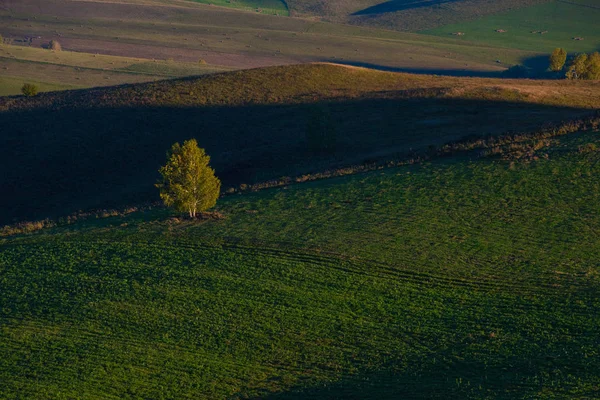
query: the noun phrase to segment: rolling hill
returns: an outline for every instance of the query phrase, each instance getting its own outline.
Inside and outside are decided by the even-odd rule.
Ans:
[[[158,62],[196,64],[202,59],[212,69],[229,68],[238,69],[305,62],[333,62],[375,67],[408,72],[423,72],[465,75],[498,75],[505,69],[526,59],[539,56],[538,52],[507,49],[456,41],[451,37],[443,38],[323,22],[312,19],[291,18],[230,9],[191,2],[174,1],[156,2],[116,2],[64,0],[22,0],[7,3],[0,10],[0,33],[9,43],[41,49],[52,40],[58,40],[64,49],[72,52],[124,57],[141,60],[142,64]],[[20,51],[12,51],[0,59],[2,63],[27,62],[29,69],[49,68],[42,61],[47,58],[58,67],[65,66],[49,52],[46,57],[21,57]],[[79,71],[62,71],[66,84],[90,74],[89,81],[98,80],[91,71],[83,69]],[[112,66],[99,61],[97,65],[87,65],[94,68],[113,70]],[[124,82],[122,73],[107,82]],[[5,65],[10,69],[8,75],[15,77],[15,65]],[[55,72],[51,83],[56,85],[59,74]],[[132,84],[141,78],[132,75]],[[117,71],[105,71],[113,76]],[[40,77],[30,76],[35,81]],[[123,63],[115,60],[115,65]],[[192,69],[185,65],[182,69]]]
[[[0,98],[1,147],[10,150],[0,161],[4,173],[0,179],[1,192],[9,194],[0,199],[0,224],[26,219],[62,216],[80,210],[124,206],[156,200],[154,184],[166,150],[175,142],[195,137],[211,156],[218,174],[227,186],[250,184],[286,176],[296,176],[355,164],[412,158],[450,142],[500,135],[536,131],[549,124],[586,117],[600,105],[598,82],[529,81],[447,77],[390,73],[329,64],[309,64],[232,72],[208,76],[113,87],[42,94],[34,98],[16,97]],[[324,108],[337,128],[337,148],[332,154],[314,154],[308,149],[306,136],[307,122],[316,107]]]
[[[395,71],[466,76],[498,76],[511,65],[524,64],[544,71],[548,55],[555,47],[566,47],[571,53],[596,50],[600,43],[595,28],[597,9],[585,0],[574,2],[550,1],[511,1],[464,0],[445,2],[394,2],[360,1],[318,2],[302,1],[289,4],[295,18],[245,11],[236,7],[243,7],[244,2],[223,3],[231,8],[180,0],[83,1],[79,0],[22,0],[5,2],[0,9],[0,33],[11,46],[0,47],[0,94],[16,94],[22,82],[36,82],[45,90],[106,86],[228,70],[312,62],[331,62]],[[52,40],[58,40],[66,51],[63,55],[42,50]],[[418,34],[397,32],[389,29],[418,31]],[[311,13],[325,18],[310,17]],[[461,31],[463,36],[451,35]]]
[[[466,40],[470,42],[508,48],[513,48],[546,52],[550,52],[557,47],[562,47],[572,54],[583,52],[591,52],[600,50],[600,33],[597,27],[597,22],[600,17],[600,6],[596,1],[579,0],[575,1],[554,1],[539,5],[485,17],[473,21],[456,24],[451,24],[435,29],[422,32],[448,38],[453,32],[464,32],[463,36],[455,37],[456,41]]]
[[[316,0],[289,0],[288,5],[292,15],[323,16],[327,19],[334,21],[404,31],[410,31],[414,32],[450,24],[469,21],[486,16],[548,2],[549,0],[410,0],[336,0],[332,1]]]
[[[93,218],[29,235],[0,238],[0,397],[48,399],[75,397],[85,399],[183,398],[342,399],[514,399],[597,398],[600,393],[599,338],[600,284],[598,266],[600,202],[598,132],[583,132],[542,141],[531,158],[507,160],[518,148],[509,143],[499,158],[464,156],[223,198],[217,207],[224,220],[184,221],[162,208],[102,219]]]
[[[112,86],[120,84],[153,81],[192,75],[197,76],[205,74],[230,70],[226,67],[187,62],[161,61],[138,58],[113,56],[66,51],[54,52],[39,48],[14,45],[2,45],[0,49],[0,69],[3,73],[0,77],[0,96],[21,94],[21,87],[25,82],[35,84],[43,91],[50,91],[105,86]]]
[[[0,94],[15,94],[23,82],[36,82],[44,92],[34,97],[0,96],[0,399],[380,399],[600,399],[600,224],[600,81],[518,80],[496,78],[511,64],[547,63],[547,53],[558,44],[571,52],[597,50],[596,5],[592,0],[286,0],[4,0],[0,4]],[[194,220],[160,206],[155,182],[170,145],[193,138],[205,149],[224,187],[216,208]],[[61,41],[64,52],[44,49],[50,39]]]

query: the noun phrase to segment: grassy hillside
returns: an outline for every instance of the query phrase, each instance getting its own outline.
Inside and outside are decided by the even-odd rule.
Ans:
[[[189,63],[163,60],[159,61],[139,58],[122,57],[65,51],[55,52],[44,49],[14,45],[2,45],[0,49],[0,70],[3,74],[0,78],[0,96],[21,94],[20,89],[24,82],[37,84],[41,91],[50,91],[101,86],[110,86],[118,84],[153,81],[162,79],[193,75],[200,75],[228,70],[230,68],[196,63]]]
[[[64,48],[74,52],[143,59],[152,62],[187,63],[170,76],[179,76],[183,73],[196,74],[192,65],[202,59],[215,69],[225,68],[238,69],[309,62],[333,62],[407,72],[424,72],[455,75],[497,76],[509,66],[545,59],[552,49],[566,40],[574,43],[573,51],[595,46],[592,20],[595,9],[563,3],[532,0],[527,2],[474,0],[450,2],[411,8],[404,3],[342,3],[359,7],[343,18],[328,18],[332,23],[313,18],[291,18],[237,10],[178,0],[81,1],[77,0],[21,0],[0,9],[0,33],[11,42],[37,48],[45,47],[50,40],[58,40]],[[530,18],[540,12],[546,26],[557,35],[536,35],[510,27],[508,34],[497,34],[491,26],[508,10],[514,10],[507,17],[513,24],[528,26]],[[467,24],[425,31],[428,35],[402,33],[388,30],[407,21],[417,24],[409,30],[420,30],[456,23]],[[72,70],[62,70],[63,85],[90,87],[73,81],[85,75]],[[111,71],[109,83],[139,82],[143,78]],[[581,29],[587,40],[575,42],[564,33],[576,27],[573,23],[590,28]],[[454,37],[450,33],[468,27],[469,33],[462,37]],[[90,82],[104,79],[88,70]],[[562,8],[569,8],[568,18],[560,19]],[[318,3],[335,8],[342,15],[335,2]],[[388,6],[406,8],[399,11],[385,11]],[[86,62],[90,68],[114,69],[92,64]],[[540,8],[523,8],[543,2]],[[314,12],[320,16],[330,15],[322,10]],[[49,84],[60,84],[55,77]],[[52,74],[58,78],[60,72],[52,70]],[[556,4],[560,4],[561,10],[555,11]],[[32,75],[31,80],[43,80]],[[372,29],[372,25],[386,29]],[[520,41],[527,44],[514,45]]]
[[[220,221],[180,222],[161,210],[81,223],[33,235],[0,240],[0,396],[7,398],[260,398],[455,399],[596,398],[600,393],[599,334],[599,237],[598,133],[590,132],[554,139],[536,152],[538,162],[452,159],[224,198],[217,208],[228,218]]]
[[[247,10],[251,10],[262,13],[277,15],[288,16],[289,12],[285,2],[281,0],[205,0],[190,0],[201,3],[227,7],[237,8]]]
[[[66,50],[150,59],[179,61],[196,63],[203,58],[208,64],[240,68],[288,64],[310,61],[329,61],[378,66],[409,71],[442,71],[458,73],[500,73],[505,67],[518,63],[524,58],[533,57],[536,53],[457,43],[453,38],[440,38],[336,24],[238,11],[188,2],[180,2],[158,5],[146,2],[130,4],[55,0],[23,0],[0,11],[0,34],[15,41],[22,41],[34,47],[44,46],[51,40],[58,40]]]
[[[333,65],[319,64],[249,70],[194,78],[99,89],[42,94],[34,98],[0,98],[0,123],[4,128],[0,140],[0,147],[12,150],[0,160],[0,166],[5,172],[0,178],[0,189],[7,194],[0,199],[0,222],[63,215],[82,209],[123,206],[156,199],[155,183],[158,168],[165,160],[165,151],[175,142],[195,137],[211,156],[213,165],[226,186],[245,184],[371,161],[410,158],[427,151],[431,147],[467,138],[537,130],[543,125],[587,115],[600,104],[598,82],[524,81],[455,78],[388,73]],[[316,106],[324,107],[336,128],[337,144],[333,154],[313,154],[306,138],[307,123]]]
[[[420,0],[413,1],[397,0],[384,1],[380,0],[335,0],[331,1],[317,0],[289,0],[288,4],[292,15],[310,15],[324,17],[330,20],[389,29],[414,32],[454,23],[469,21],[485,16],[504,12],[546,2],[550,0]]]
[[[36,85],[40,92],[45,92],[75,89],[79,86],[57,83],[42,82],[37,80],[32,80],[30,76],[25,77],[21,76],[16,77],[2,76],[0,79],[0,96],[15,95],[20,94],[24,83],[30,83]]]
[[[600,47],[600,34],[597,23],[600,17],[600,5],[595,1],[557,1],[486,17],[471,22],[448,25],[433,30],[422,32],[450,38],[453,32],[465,32],[464,36],[456,37],[456,42],[465,41],[503,47],[537,51],[548,53],[557,47],[563,47],[570,53],[598,51]],[[505,33],[497,33],[496,29],[504,29]],[[573,40],[578,37],[584,40]]]

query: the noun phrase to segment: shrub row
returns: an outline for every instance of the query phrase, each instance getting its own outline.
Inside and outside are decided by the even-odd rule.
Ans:
[[[29,234],[44,229],[60,226],[70,225],[80,221],[91,219],[100,219],[118,216],[123,217],[134,212],[144,210],[148,210],[157,205],[156,204],[139,207],[128,207],[120,211],[116,210],[99,210],[88,212],[79,212],[66,217],[62,217],[55,221],[47,219],[36,221],[27,221],[21,222],[11,225],[7,225],[1,228],[0,229],[0,237],[4,237],[21,234]]]
[[[343,176],[387,168],[414,164],[435,158],[443,157],[478,150],[485,150],[479,155],[488,156],[503,153],[502,146],[509,146],[508,150],[512,154],[506,155],[505,159],[534,158],[534,152],[549,145],[548,138],[554,137],[581,131],[596,130],[600,129],[600,112],[596,112],[586,118],[547,125],[538,131],[532,132],[514,133],[483,138],[467,138],[459,141],[446,144],[437,149],[433,146],[420,153],[414,153],[407,158],[388,161],[374,162],[334,169],[321,172],[293,177],[284,177],[254,184],[243,184],[236,188],[230,188],[223,194],[230,194],[286,186],[291,184]],[[525,142],[537,141],[534,143],[525,143]]]

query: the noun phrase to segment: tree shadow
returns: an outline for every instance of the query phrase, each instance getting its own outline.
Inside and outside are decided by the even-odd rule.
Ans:
[[[457,2],[459,0],[391,0],[356,12],[351,15],[357,16],[372,15],[377,14],[390,13],[414,9],[429,7],[451,3]]]
[[[529,78],[542,79],[565,79],[566,70],[570,61],[579,53],[569,53],[567,59],[564,70],[560,72],[553,72],[548,70],[550,53],[543,55],[539,55],[525,58],[520,61],[522,65],[529,70]],[[600,47],[599,49],[594,51],[600,51]]]
[[[438,98],[443,87],[413,91],[380,92],[372,99],[329,101],[327,107],[337,131],[336,148],[329,154],[315,154],[310,151],[306,138],[307,123],[314,104],[254,105],[235,107],[202,107],[114,108],[39,110],[0,113],[0,148],[4,150],[0,162],[0,224],[67,215],[82,210],[116,208],[159,200],[154,185],[158,178],[158,169],[166,160],[166,152],[174,142],[195,138],[212,158],[211,163],[225,188],[244,183],[253,183],[286,176],[293,176],[371,161],[408,157],[415,152],[470,136],[484,136],[537,129],[542,124],[578,116],[588,111],[497,100],[499,93],[489,93],[495,100],[467,100]]]
[[[482,77],[497,78],[502,77],[503,71],[481,71],[466,69],[428,68],[417,68],[395,67],[381,65],[355,61],[341,61],[333,59],[323,61],[345,65],[372,69],[381,71],[392,72],[398,72],[425,75],[435,75],[461,77]]]
[[[308,386],[300,385],[290,390],[276,393],[268,393],[253,398],[271,400],[331,399],[424,399],[479,399],[483,398],[504,399],[553,397],[569,398],[568,393],[574,389],[582,398],[597,398],[600,390],[593,385],[584,385],[586,375],[596,373],[588,362],[579,357],[583,356],[580,344],[566,339],[554,343],[522,344],[520,350],[507,352],[497,349],[484,354],[476,346],[495,339],[487,337],[467,340],[431,350],[430,354],[419,357],[409,356],[405,362],[387,365],[378,371],[347,376],[339,381]],[[592,335],[586,340],[591,344],[596,340]],[[567,353],[571,356],[558,356]]]

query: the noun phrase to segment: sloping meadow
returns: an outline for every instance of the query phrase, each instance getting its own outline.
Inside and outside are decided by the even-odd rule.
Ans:
[[[536,151],[537,159],[508,161],[497,158],[451,159],[227,197],[217,206],[227,219],[183,222],[161,209],[72,225],[0,241],[0,373],[2,397],[55,398],[307,398],[516,398],[597,397],[600,382],[598,348],[599,275],[598,270],[600,187],[597,182],[600,143],[595,131],[562,136]]]
[[[158,167],[165,162],[165,152],[175,142],[195,138],[212,158],[212,164],[226,187],[259,182],[284,176],[295,176],[367,162],[411,158],[449,142],[516,132],[534,131],[546,124],[586,116],[598,102],[597,83],[541,82],[438,77],[388,73],[323,64],[250,70],[205,77],[117,87],[42,94],[32,98],[14,97],[0,99],[1,147],[5,150],[0,165],[4,172],[1,177],[0,223],[4,224],[26,220],[60,217],[81,210],[130,206],[158,199],[154,188]],[[316,110],[326,117],[335,138],[335,147],[325,152],[315,150],[308,142],[308,123]]]

